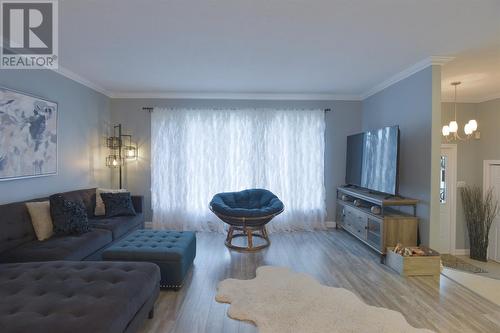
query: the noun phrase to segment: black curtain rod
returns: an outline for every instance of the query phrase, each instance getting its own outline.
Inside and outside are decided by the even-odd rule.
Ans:
[[[142,107],[142,110],[149,111],[147,112],[152,112],[154,108],[152,107]],[[329,108],[324,109],[325,112],[329,112],[332,110]]]

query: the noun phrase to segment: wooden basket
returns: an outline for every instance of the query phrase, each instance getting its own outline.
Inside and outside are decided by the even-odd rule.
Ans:
[[[392,247],[388,247],[387,250],[386,259],[385,263],[394,270],[403,276],[432,276],[439,281],[439,279],[441,268],[441,262],[440,255],[424,256],[403,256],[394,252]]]

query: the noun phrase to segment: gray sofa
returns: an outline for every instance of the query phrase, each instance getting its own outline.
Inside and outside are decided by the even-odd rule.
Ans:
[[[136,332],[148,314],[152,316],[154,304],[159,294],[160,271],[158,266],[152,263],[122,262],[98,262],[90,260],[101,260],[102,251],[131,232],[144,227],[144,218],[142,212],[142,197],[133,195],[132,199],[137,216],[107,218],[94,216],[96,188],[63,193],[64,197],[71,200],[79,199],[84,202],[91,226],[91,231],[78,236],[54,236],[44,241],[38,241],[33,229],[30,216],[24,202],[0,205],[0,310],[0,331],[5,332],[75,332]],[[28,201],[42,201],[48,198],[40,198]]]
[[[38,241],[33,229],[30,216],[24,202],[20,202],[0,205],[0,258],[0,262],[26,262],[56,260],[101,260],[101,254],[104,249],[135,230],[144,228],[144,220],[141,196],[131,196],[137,216],[130,216],[107,218],[94,216],[96,197],[96,190],[93,188],[62,193],[64,197],[70,200],[78,199],[83,201],[87,209],[87,213],[91,227],[90,232],[77,236],[56,236],[44,241]],[[48,200],[47,198],[40,198],[27,201],[39,201]]]

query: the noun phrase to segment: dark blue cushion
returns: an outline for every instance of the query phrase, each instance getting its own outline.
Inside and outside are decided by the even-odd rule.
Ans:
[[[90,231],[86,208],[82,200],[78,199],[73,201],[65,199],[62,194],[55,194],[49,197],[50,203],[50,212],[53,223],[53,230],[56,235],[69,235],[73,234],[77,235],[85,233]]]
[[[95,217],[89,220],[91,227],[96,228],[108,230],[112,232],[113,236],[113,240],[116,240],[135,229],[144,229],[144,217],[142,213],[140,213],[133,216],[122,216],[109,218],[103,217]]]
[[[210,204],[213,210],[218,213],[228,216],[239,217],[261,217],[275,214],[280,212],[283,210],[284,206],[278,197],[268,190],[262,189],[249,189],[238,192],[228,192],[216,194],[213,198]]]
[[[100,229],[92,229],[88,232],[80,235],[58,236],[54,236],[44,241],[35,240],[24,244],[8,251],[2,253],[0,257],[0,262],[27,262],[36,261],[59,260],[82,260],[108,245],[112,240],[112,232]]]
[[[120,216],[134,216],[136,215],[130,193],[128,192],[124,192],[122,193],[100,193],[101,197],[105,206],[105,216],[108,218]]]

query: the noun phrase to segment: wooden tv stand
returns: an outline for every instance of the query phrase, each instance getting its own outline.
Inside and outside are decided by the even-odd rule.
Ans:
[[[381,255],[381,262],[383,262],[388,247],[394,247],[398,242],[406,246],[417,246],[418,220],[416,216],[416,207],[418,200],[414,199],[404,198],[377,193],[370,192],[369,190],[352,187],[337,187],[337,227],[340,227],[376,251]],[[411,207],[413,214],[410,214],[399,211],[395,207]],[[376,214],[371,211],[372,206],[379,207],[380,213]],[[354,200],[359,200],[360,206],[354,204]]]

